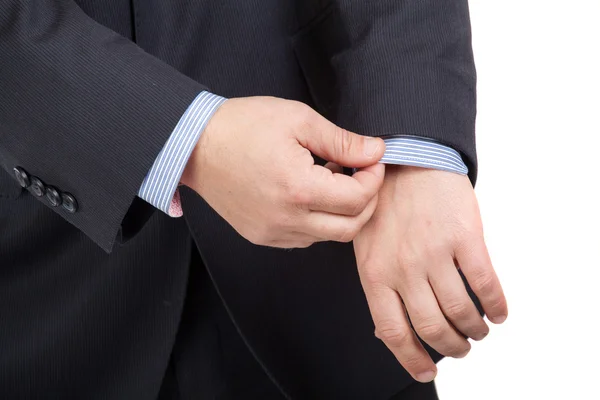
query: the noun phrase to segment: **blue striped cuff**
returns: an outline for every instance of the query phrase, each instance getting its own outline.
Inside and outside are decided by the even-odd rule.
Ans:
[[[457,151],[449,147],[440,144],[429,139],[412,136],[399,136],[384,137],[386,145],[386,150],[380,162],[387,164],[392,164],[413,166],[447,171],[465,175],[468,173],[468,169]]]
[[[183,115],[155,161],[151,169],[141,185],[138,196],[157,208],[168,214],[171,202],[188,160],[194,148],[212,115],[226,99],[203,90],[195,99]]]

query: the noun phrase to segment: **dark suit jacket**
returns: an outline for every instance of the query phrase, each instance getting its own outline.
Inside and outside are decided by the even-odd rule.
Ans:
[[[186,293],[192,258],[197,250],[228,313],[250,351],[282,394],[296,399],[337,398],[384,399],[411,383],[408,375],[373,333],[374,329],[359,282],[351,245],[325,243],[303,250],[286,251],[254,246],[243,239],[193,192],[183,191],[184,219],[170,219],[135,197],[141,182],[181,115],[199,91],[206,89],[227,97],[270,95],[307,102],[338,125],[365,135],[411,134],[432,138],[461,152],[475,181],[475,74],[471,48],[467,0],[57,0],[35,1],[0,0],[0,398],[62,398],[143,399],[156,397],[176,341]],[[20,188],[10,171],[17,166],[77,198],[80,210],[73,215]],[[231,398],[244,398],[243,392],[230,385]]]

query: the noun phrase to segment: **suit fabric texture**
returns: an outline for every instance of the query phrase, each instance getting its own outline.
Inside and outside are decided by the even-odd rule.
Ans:
[[[301,250],[288,251],[255,246],[243,239],[192,190],[181,190],[184,218],[173,220],[135,197],[142,181],[177,122],[198,93],[205,89],[226,97],[269,95],[306,102],[337,125],[362,134],[377,136],[407,134],[431,138],[460,152],[475,182],[475,72],[472,54],[467,0],[76,0],[19,1],[0,0],[0,350],[0,397],[10,399],[149,399],[160,398],[275,399],[388,399],[414,382],[374,334],[374,328],[358,277],[351,244],[323,243]],[[19,186],[11,171],[16,167],[77,198],[79,208],[74,214]]]

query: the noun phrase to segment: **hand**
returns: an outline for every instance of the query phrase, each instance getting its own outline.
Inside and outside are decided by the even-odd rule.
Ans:
[[[379,195],[379,205],[373,217],[356,238],[354,245],[360,276],[376,328],[376,334],[394,354],[406,370],[418,381],[429,382],[435,377],[436,367],[416,335],[442,355],[464,358],[471,346],[465,337],[480,340],[486,336],[489,329],[469,297],[457,269],[461,269],[488,317],[493,323],[502,323],[507,317],[507,305],[501,286],[493,268],[484,242],[479,210],[473,189],[467,177],[447,172],[411,167],[388,166],[384,183]],[[415,330],[410,327],[406,312]]]
[[[182,176],[182,183],[193,189],[244,237],[255,244],[283,248],[306,247],[317,241],[351,241],[371,217],[377,205],[377,194],[383,181],[385,167],[378,163],[386,147],[382,139],[364,137],[339,128],[302,103],[267,97],[231,99],[226,101],[214,115],[200,139]],[[322,158],[349,167],[366,167],[352,177],[337,173],[328,168],[316,165],[310,151]]]

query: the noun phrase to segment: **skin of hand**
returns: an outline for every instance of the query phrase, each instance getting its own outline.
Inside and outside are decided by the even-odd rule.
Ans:
[[[320,241],[350,242],[354,238],[371,217],[377,206],[378,192],[383,182],[385,167],[378,163],[386,148],[382,139],[357,135],[334,125],[303,103],[270,97],[232,98],[225,102],[212,117],[194,150],[183,173],[181,183],[193,189],[242,236],[254,244],[282,248],[303,248]],[[349,167],[364,168],[351,177],[336,172],[332,169],[315,164],[311,152],[326,160]]]
[[[375,335],[385,343],[405,369],[419,382],[428,382],[433,380],[437,372],[436,366],[418,339],[419,338],[441,354],[458,358],[466,356],[471,345],[465,337],[480,341],[487,335],[489,328],[470,299],[458,271],[459,267],[482,305],[489,320],[494,323],[503,323],[508,314],[507,305],[502,288],[493,268],[484,240],[480,213],[472,185],[466,176],[432,169],[388,165],[384,183],[380,191],[377,210],[353,242],[360,276],[375,326]]]

